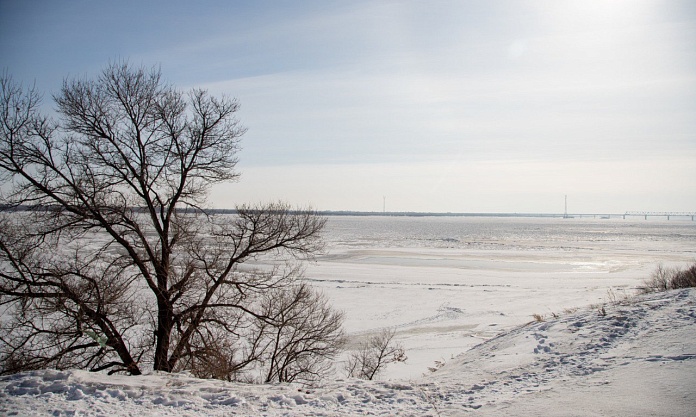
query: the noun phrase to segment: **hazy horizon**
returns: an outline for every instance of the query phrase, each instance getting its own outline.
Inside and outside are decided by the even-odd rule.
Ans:
[[[241,182],[214,187],[209,204],[226,209],[237,204],[283,200],[295,206],[311,206],[317,210],[382,212],[386,196],[386,212],[477,213],[564,213],[564,195],[568,195],[568,213],[695,212],[696,204],[696,3],[688,0],[481,1],[301,1],[295,2],[179,1],[121,2],[7,0],[0,3],[0,66],[15,78],[43,91],[48,109],[64,77],[93,76],[110,61],[125,59],[136,65],[160,66],[166,80],[183,89],[199,87],[240,99],[239,119],[249,130],[243,139],[240,160]]]

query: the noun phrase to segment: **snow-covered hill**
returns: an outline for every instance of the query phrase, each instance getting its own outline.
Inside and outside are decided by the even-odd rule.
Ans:
[[[0,414],[23,416],[40,415],[63,416],[325,416],[382,415],[416,416],[499,415],[611,416],[694,415],[696,408],[696,289],[646,295],[624,302],[594,307],[572,313],[562,313],[556,318],[523,326],[479,345],[450,361],[438,371],[417,380],[399,381],[367,381],[351,380],[328,382],[320,387],[308,389],[292,385],[256,386],[195,379],[184,375],[154,374],[139,377],[109,376],[81,371],[37,371],[2,377],[0,381]]]

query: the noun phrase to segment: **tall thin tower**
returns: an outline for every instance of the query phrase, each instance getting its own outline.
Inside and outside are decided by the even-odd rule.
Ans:
[[[567,205],[567,195],[565,195],[565,207],[564,214],[563,218],[568,218]]]

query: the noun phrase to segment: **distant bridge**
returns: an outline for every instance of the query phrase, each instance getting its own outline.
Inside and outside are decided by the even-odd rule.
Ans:
[[[628,216],[642,216],[647,220],[648,217],[666,217],[668,221],[672,217],[690,217],[693,222],[696,217],[696,212],[658,212],[636,211],[627,211],[623,216],[624,220]]]

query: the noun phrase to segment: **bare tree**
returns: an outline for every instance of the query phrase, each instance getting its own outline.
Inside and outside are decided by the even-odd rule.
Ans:
[[[179,369],[188,369],[197,377],[252,382],[299,382],[308,384],[316,381],[327,374],[332,368],[332,360],[339,352],[343,342],[343,314],[331,308],[325,296],[305,283],[297,283],[292,285],[272,288],[262,293],[252,301],[258,311],[257,315],[239,314],[233,318],[226,318],[230,331],[206,325],[199,328],[187,347],[187,353],[179,365]]]
[[[268,349],[265,355],[267,365],[265,371],[265,382],[299,382],[310,383],[321,378],[331,367],[330,361],[339,351],[343,342],[343,334],[342,330],[343,314],[332,309],[328,304],[326,297],[303,282],[290,288],[278,288],[266,293],[262,301],[262,308],[271,319],[269,326],[265,321],[259,328],[260,333],[265,333],[268,340]]]
[[[240,137],[246,132],[234,116],[240,106],[234,99],[211,97],[204,89],[182,92],[163,82],[158,69],[133,68],[126,62],[108,65],[96,79],[67,79],[54,99],[59,117],[56,122],[40,114],[41,97],[34,88],[25,89],[5,73],[0,79],[0,205],[4,208],[0,220],[0,303],[4,317],[0,330],[2,373],[41,366],[74,367],[140,374],[144,365],[163,372],[181,368],[182,364],[213,360],[213,350],[245,351],[240,360],[227,361],[229,369],[239,368],[258,356],[254,341],[237,346],[231,343],[244,337],[244,327],[236,327],[249,317],[273,324],[274,318],[261,308],[260,295],[267,291],[291,285],[296,277],[292,269],[256,270],[246,264],[261,257],[302,260],[321,250],[320,232],[326,221],[310,210],[294,211],[282,204],[238,207],[236,216],[220,218],[206,214],[203,209],[211,184],[238,179],[236,167]]]
[[[388,364],[396,362],[403,362],[407,359],[402,345],[393,341],[395,334],[395,329],[384,329],[377,334],[370,337],[361,343],[356,351],[350,353],[346,365],[346,372],[349,377],[354,377],[362,379],[371,380],[375,378]]]

